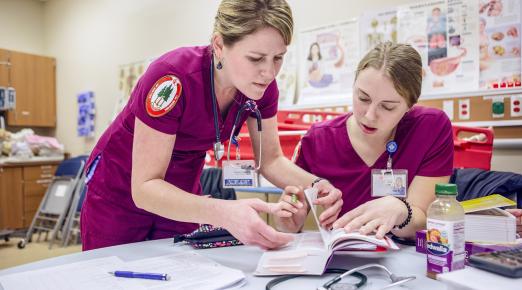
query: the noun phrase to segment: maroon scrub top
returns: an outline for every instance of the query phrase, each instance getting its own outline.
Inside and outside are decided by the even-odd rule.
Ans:
[[[85,238],[98,238],[114,240],[99,243],[95,241],[84,249],[154,238],[170,237],[174,234],[186,233],[196,229],[195,224],[169,220],[137,208],[132,199],[131,188],[132,149],[135,117],[139,118],[146,125],[165,134],[176,135],[175,145],[165,176],[165,180],[183,190],[195,194],[201,194],[200,176],[203,168],[206,151],[211,149],[216,140],[212,104],[210,75],[211,53],[209,46],[181,48],[168,52],[153,62],[138,82],[131,95],[129,102],[101,137],[92,152],[87,164],[87,169],[92,176],[88,182],[88,193],[82,212],[82,231],[86,230]],[[174,76],[181,84],[179,96],[171,109],[160,116],[152,116],[147,109],[147,97],[155,84],[165,76]],[[228,140],[236,115],[240,107],[249,99],[239,91],[224,120],[218,108],[218,115],[221,140]],[[261,99],[256,102],[263,118],[270,118],[277,114],[278,88],[274,80],[269,86]],[[143,236],[146,231],[153,231],[161,226],[165,234]],[[250,114],[244,113],[238,126],[242,125]]]
[[[325,122],[314,124],[303,138],[300,153],[296,162],[298,166],[315,175],[329,180],[335,187],[342,191],[344,204],[340,214],[341,215],[372,199],[371,192],[371,169],[385,169],[388,155],[383,147],[383,153],[372,166],[368,166],[359,156],[354,149],[348,137],[347,121],[351,114],[350,113]],[[392,156],[393,169],[408,169],[408,186],[415,176],[424,176],[431,177],[448,176],[452,174],[454,152],[451,123],[445,113],[437,109],[415,106],[398,122],[395,139],[398,145],[398,151]]]

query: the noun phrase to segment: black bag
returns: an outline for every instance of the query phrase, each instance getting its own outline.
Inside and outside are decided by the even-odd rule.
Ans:
[[[229,233],[226,229],[218,227],[214,227],[208,224],[201,224],[199,228],[191,233],[187,234],[178,235],[174,237],[174,243],[178,243],[183,242],[191,246],[196,249],[203,249],[225,247],[235,246],[242,245],[242,243]]]

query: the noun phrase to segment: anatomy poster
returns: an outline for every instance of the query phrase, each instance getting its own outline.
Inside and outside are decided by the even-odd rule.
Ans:
[[[378,43],[389,41],[396,43],[397,41],[397,10],[394,8],[378,12],[369,12],[361,15],[359,22],[360,24],[360,48],[361,58]]]
[[[398,42],[411,44],[421,54],[423,65],[423,80],[422,95],[428,95],[443,92],[453,92],[472,91],[478,88],[479,73],[478,50],[475,45],[478,41],[478,17],[475,11],[478,7],[478,0],[452,0],[442,1],[438,0],[401,6],[398,9]]]
[[[277,76],[277,83],[279,91],[279,107],[282,108],[289,107],[294,104],[295,104],[296,100],[297,72],[297,52],[296,45],[292,44],[293,45],[288,46],[281,69]]]
[[[479,14],[479,43],[478,43],[480,54],[480,88],[484,89],[520,86],[521,72],[521,62],[520,51],[521,47],[520,30],[521,11],[520,0],[481,0],[478,8]]]
[[[300,41],[299,52],[299,68],[300,73],[299,78],[299,88],[300,92],[298,102],[300,104],[311,104],[320,105],[346,103],[350,104],[355,70],[357,62],[359,58],[357,23],[355,20],[345,22],[302,31],[299,36]]]

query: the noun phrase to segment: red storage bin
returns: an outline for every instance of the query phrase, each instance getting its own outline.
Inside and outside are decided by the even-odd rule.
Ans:
[[[279,131],[289,131],[304,130],[308,130],[313,123],[329,120],[334,118],[345,113],[333,112],[305,111],[300,111],[280,110],[277,115],[278,123],[278,127]]]
[[[280,132],[279,138],[282,150],[284,155],[290,160],[294,154],[296,147],[304,133],[303,131],[289,131],[287,132]],[[240,134],[239,146],[240,150],[240,156],[242,160],[254,160],[254,155],[251,140],[248,134]],[[215,165],[214,155],[213,150],[207,151],[208,157],[207,155],[206,165],[213,166]],[[235,161],[236,157],[236,147],[232,146],[230,149],[230,159]],[[228,150],[228,140],[225,144],[225,150]],[[222,160],[226,160],[227,156],[225,151],[225,154]],[[218,165],[221,167],[221,160]]]
[[[493,146],[493,141],[494,135],[491,129],[468,127],[453,125],[454,155],[454,168],[478,168],[490,171]],[[280,141],[283,153],[287,158],[291,159],[294,154],[295,149],[301,138],[313,123],[329,120],[343,114],[338,112],[301,111],[289,110],[282,110],[277,113],[278,125],[278,129],[280,132]],[[247,127],[245,122],[241,130],[240,149],[241,159],[254,159],[251,141],[248,135]],[[210,150],[207,157],[206,165],[214,165],[215,163],[212,150]],[[236,150],[234,146],[231,149],[231,159],[236,159]],[[475,136],[470,139],[471,135]],[[482,138],[475,138],[478,136]]]
[[[490,170],[493,147],[493,141],[494,137],[493,130],[484,128],[465,127],[454,125],[452,127],[453,131],[454,149],[454,168],[477,168],[486,170]],[[468,137],[461,137],[464,135]]]

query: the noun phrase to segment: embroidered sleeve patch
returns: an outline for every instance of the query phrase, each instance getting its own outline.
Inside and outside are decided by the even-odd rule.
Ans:
[[[157,81],[155,83],[150,90],[147,96],[146,103],[146,109],[148,114],[153,117],[159,117],[164,115],[174,108],[179,99],[182,90],[182,86],[180,80],[176,76],[172,75],[168,75],[161,78]]]

